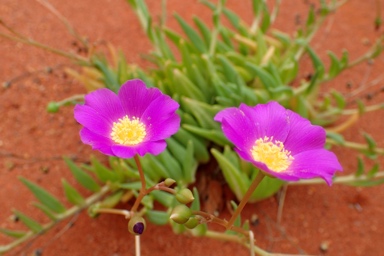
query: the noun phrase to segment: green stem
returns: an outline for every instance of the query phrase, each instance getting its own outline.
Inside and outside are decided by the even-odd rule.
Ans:
[[[326,138],[326,143],[328,143],[332,145],[341,145],[341,146],[357,150],[370,150],[368,146],[368,145],[360,143],[345,141],[341,143],[338,142],[328,138],[327,140]],[[379,154],[384,154],[384,148],[376,148],[372,149],[373,152]]]
[[[228,224],[228,222],[213,215],[202,211],[198,211],[196,210],[191,212],[195,215],[197,215],[202,217],[208,222],[210,222],[215,223],[222,226],[226,228]],[[230,227],[230,231],[231,230],[244,235],[244,236],[248,236],[248,231],[238,227],[234,226]]]
[[[235,242],[240,244],[248,248],[250,248],[250,245],[242,238],[238,236],[232,235],[225,233],[217,232],[208,230],[205,235],[207,237],[219,240],[226,241]],[[255,245],[253,247],[254,252],[262,256],[270,256],[275,254],[271,254],[265,251],[259,247]]]
[[[141,188],[138,197],[137,197],[133,206],[131,209],[131,212],[136,212],[138,208],[138,207],[141,202],[143,198],[147,193],[146,186],[146,181],[145,177],[138,155],[135,155],[134,158],[135,161],[137,166],[140,177],[141,184]]]
[[[84,47],[88,48],[88,44],[86,40],[80,36],[76,30],[64,16],[55,8],[54,8],[52,4],[45,0],[35,0],[38,2],[43,6],[46,8],[62,22],[67,29],[70,34],[77,40],[82,43]]]
[[[345,184],[347,185],[354,182],[360,181],[364,181],[379,178],[383,178],[384,176],[384,171],[383,171],[376,173],[373,178],[366,176],[368,175],[362,175],[358,177],[354,174],[344,176],[336,177],[334,178],[333,183],[334,184]],[[289,185],[308,185],[321,184],[325,184],[324,180],[320,178],[316,178],[314,179],[302,180],[294,182],[292,182],[286,183]]]
[[[234,222],[241,212],[251,196],[257,187],[263,179],[265,176],[265,174],[261,171],[259,171],[257,175],[253,181],[251,185],[245,194],[240,203],[236,209],[235,212],[227,223],[226,228],[229,229],[232,227]]]
[[[219,0],[217,8],[213,15],[217,15],[217,23],[216,23],[212,32],[212,39],[210,43],[209,50],[209,56],[213,56],[216,48],[218,35],[221,27],[220,17],[223,9],[223,1],[221,0]]]
[[[89,60],[85,58],[78,55],[72,54],[43,44],[33,40],[29,38],[26,38],[26,39],[13,36],[0,32],[0,37],[3,37],[16,42],[20,42],[25,44],[34,46],[42,49],[55,54],[65,57],[72,60],[83,62],[89,62]]]
[[[93,210],[93,212],[97,213],[101,213],[114,214],[121,215],[125,216],[126,219],[129,219],[130,217],[130,212],[126,210],[119,209],[103,208],[98,208]]]
[[[39,233],[37,234],[31,231],[27,233],[22,237],[14,241],[13,242],[3,246],[0,246],[0,254],[4,253],[18,246],[24,242],[38,235],[45,233],[50,229],[56,225],[58,223],[71,216],[88,207],[99,200],[108,192],[109,192],[109,187],[107,186],[103,186],[100,191],[94,194],[87,198],[82,206],[74,206],[65,212],[61,214],[55,215],[57,218],[56,220],[51,222],[44,225],[43,226],[43,230]]]

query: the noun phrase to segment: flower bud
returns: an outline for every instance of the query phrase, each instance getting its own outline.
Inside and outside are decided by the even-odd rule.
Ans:
[[[187,204],[193,201],[194,199],[194,197],[191,191],[187,188],[184,188],[177,192],[175,198],[176,196],[177,201],[183,204]]]
[[[93,218],[95,218],[100,214],[96,211],[100,208],[100,203],[98,203],[91,205],[88,209],[88,215]]]
[[[172,211],[170,218],[175,222],[179,224],[183,224],[186,223],[192,214],[192,211],[186,206],[182,204],[174,207],[174,208]]]
[[[206,224],[202,224],[195,227],[195,228],[191,230],[192,235],[195,236],[205,236],[205,235],[207,232],[207,226]]]
[[[199,221],[197,218],[193,217],[192,217],[183,225],[189,229],[193,229],[194,228],[201,223]]]
[[[56,102],[50,102],[47,106],[47,112],[52,113],[57,113],[59,111],[60,105]]]
[[[176,181],[170,178],[166,178],[168,179],[165,179],[164,184],[165,186],[169,187],[176,183]]]
[[[144,219],[140,216],[134,216],[129,220],[128,224],[128,228],[129,232],[135,235],[140,235],[145,231],[146,227],[146,223]]]

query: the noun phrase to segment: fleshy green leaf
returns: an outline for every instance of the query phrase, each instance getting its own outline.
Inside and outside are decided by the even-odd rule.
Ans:
[[[62,183],[66,197],[68,201],[75,205],[81,206],[84,205],[85,200],[84,199],[79,192],[64,179],[62,179]]]
[[[38,233],[42,231],[43,229],[42,225],[40,224],[35,220],[31,218],[19,211],[15,210],[13,210],[13,213],[18,217],[20,221],[24,224],[31,230],[35,233]]]
[[[358,168],[355,174],[356,177],[359,177],[363,175],[364,173],[365,168],[364,167],[364,163],[362,158],[360,157],[358,157]]]
[[[345,139],[344,138],[341,134],[332,132],[327,132],[326,136],[331,139],[338,143],[338,144],[343,145],[345,143]]]
[[[119,179],[118,175],[106,167],[94,156],[92,156],[91,159],[92,169],[97,177],[99,179],[105,183],[109,181],[118,181]]]
[[[162,211],[153,210],[149,210],[147,211],[146,212],[146,216],[150,222],[151,222],[157,225],[164,225],[168,223],[169,221],[170,214],[166,212]]]
[[[188,131],[202,137],[206,139],[214,142],[222,146],[229,144],[231,144],[230,143],[226,137],[225,137],[221,131],[217,130],[209,130],[198,127],[193,126],[189,125],[183,125],[182,127],[186,129]]]
[[[194,187],[193,190],[193,194],[194,198],[195,198],[191,204],[190,209],[196,211],[200,210],[201,209],[201,205],[200,200],[199,193],[196,187]]]
[[[195,180],[197,166],[197,162],[195,160],[193,156],[194,152],[194,148],[192,140],[191,142],[190,140],[187,144],[185,157],[182,165],[183,167],[184,178],[183,180],[188,184],[193,183]]]
[[[239,200],[241,200],[249,186],[249,182],[248,178],[229,161],[219,151],[213,148],[211,152],[217,161],[229,186]]]
[[[20,179],[28,188],[40,202],[53,212],[57,213],[61,213],[65,212],[66,209],[63,204],[61,204],[59,200],[50,193],[36,184],[26,179],[21,177]]]
[[[365,133],[363,135],[368,145],[368,147],[369,151],[373,152],[375,150],[376,146],[376,142],[374,140],[369,134]]]
[[[100,189],[100,187],[91,176],[84,171],[76,165],[73,161],[68,158],[65,157],[64,160],[77,181],[84,187],[89,190],[93,192],[98,192]]]
[[[170,207],[173,205],[175,198],[172,194],[163,191],[155,190],[151,192],[151,194],[155,200],[166,207]]]
[[[201,53],[203,53],[207,52],[207,48],[205,44],[201,38],[198,34],[191,26],[187,24],[187,22],[178,15],[176,13],[175,17],[177,20],[179,24],[196,49]]]
[[[48,207],[40,203],[34,202],[31,204],[40,210],[48,217],[52,220],[56,221],[58,218],[55,214],[55,213],[51,211]]]
[[[179,130],[174,136],[178,141],[185,145],[187,145],[187,144],[190,139],[193,143],[194,149],[194,155],[197,161],[204,163],[208,161],[209,159],[209,154],[207,149],[206,146],[203,141],[190,133],[183,128],[180,128]]]
[[[26,235],[27,232],[23,231],[15,230],[11,230],[3,228],[0,228],[0,233],[1,233],[10,237],[16,238],[20,238]]]
[[[312,63],[314,67],[317,74],[318,74],[318,78],[320,79],[323,77],[325,68],[323,63],[316,53],[315,52],[310,46],[307,46],[306,48],[309,55],[312,61]]]
[[[372,169],[368,171],[367,176],[369,178],[373,178],[379,170],[379,164],[377,163],[371,168]]]

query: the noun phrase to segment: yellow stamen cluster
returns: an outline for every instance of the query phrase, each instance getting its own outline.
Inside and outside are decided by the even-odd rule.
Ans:
[[[270,170],[277,172],[281,172],[287,169],[290,165],[294,159],[291,155],[291,152],[285,149],[284,144],[280,141],[276,141],[278,140],[273,141],[273,137],[269,137],[265,136],[264,138],[260,138],[255,141],[254,145],[251,150],[252,155],[254,160],[260,162],[264,163]]]
[[[145,138],[147,134],[145,125],[141,122],[138,118],[134,117],[131,119],[127,116],[122,117],[118,121],[113,123],[112,131],[110,135],[113,141],[119,144],[124,145],[132,146],[141,143]]]

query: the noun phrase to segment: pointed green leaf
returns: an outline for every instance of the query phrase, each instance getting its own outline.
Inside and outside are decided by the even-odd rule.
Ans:
[[[72,186],[64,179],[62,179],[62,183],[67,200],[71,203],[75,205],[80,206],[84,205],[85,201],[84,199],[76,189]]]
[[[40,210],[49,218],[54,221],[55,221],[59,218],[55,215],[55,213],[51,211],[48,207],[40,203],[34,202],[31,204]]]
[[[161,178],[171,178],[177,180],[180,178],[181,178],[181,173],[177,172],[177,170],[168,170],[157,158],[152,155],[148,154],[146,157],[149,162],[149,165],[152,170],[159,174]]]
[[[107,88],[111,89],[112,91],[116,92],[119,90],[120,86],[118,79],[117,74],[115,74],[113,70],[108,66],[108,64],[103,61],[102,61],[99,59],[94,59],[93,62],[94,66],[103,74],[103,81]]]
[[[315,22],[315,17],[316,19],[315,14],[314,8],[311,4],[310,9],[310,11],[309,11],[307,19],[306,24],[307,29],[309,29],[313,26]]]
[[[229,186],[238,199],[241,200],[249,186],[249,182],[248,178],[229,161],[219,151],[213,148],[212,147],[211,152],[217,161]]]
[[[164,166],[172,176],[178,176],[173,174],[175,172],[182,173],[181,165],[179,163],[172,155],[168,149],[165,149],[161,154],[157,156],[157,158]]]
[[[190,209],[194,211],[199,211],[201,209],[201,205],[199,193],[196,187],[193,187],[193,194],[194,198],[195,198],[191,204]]]
[[[166,212],[162,211],[154,210],[150,210],[146,211],[146,216],[149,221],[157,225],[164,225],[168,223],[169,221],[170,214]]]
[[[239,77],[238,73],[232,63],[223,55],[218,55],[218,58],[220,62],[223,69],[223,73],[226,77],[228,81],[233,83],[237,83],[238,75]]]
[[[194,155],[198,162],[204,163],[208,161],[210,157],[206,146],[202,139],[197,138],[196,136],[187,131],[183,128],[181,127],[178,132],[173,137],[184,145],[188,145],[187,144],[190,139],[193,143],[194,149]]]
[[[166,140],[167,144],[167,147],[175,158],[181,165],[184,161],[184,159],[186,152],[185,148],[178,142],[173,138],[172,137]]]
[[[17,210],[13,210],[13,213],[18,217],[20,221],[24,224],[31,230],[35,233],[39,233],[39,232],[43,231],[43,228],[41,224],[40,224],[35,220],[29,217],[21,212]]]
[[[93,192],[98,192],[100,189],[100,187],[89,174],[84,171],[76,165],[73,161],[68,158],[65,157],[64,160],[77,181],[84,187],[89,190]]]
[[[15,238],[20,238],[26,235],[28,233],[24,231],[15,230],[11,230],[3,228],[0,228],[0,233],[1,233],[7,236]]]
[[[202,137],[215,143],[222,146],[226,145],[231,144],[228,140],[220,130],[209,130],[194,126],[188,125],[182,125],[183,128],[192,133]]]
[[[109,181],[118,181],[119,179],[118,175],[106,167],[94,156],[92,156],[91,159],[92,169],[95,173],[98,179],[105,183]]]
[[[327,53],[331,60],[331,64],[328,73],[329,73],[329,77],[332,78],[339,74],[341,71],[342,67],[340,62],[334,53],[329,51]]]
[[[120,201],[124,194],[124,191],[120,190],[119,190],[110,195],[104,199],[104,200],[99,203],[99,206],[103,208],[112,208],[116,206]]]
[[[376,143],[374,139],[367,133],[364,133],[363,135],[368,145],[368,148],[370,152],[374,152],[374,151],[376,147]]]
[[[318,74],[319,79],[321,79],[323,77],[325,68],[323,63],[321,60],[312,48],[308,45],[307,45],[306,49],[311,59],[315,70]]]
[[[219,123],[214,121],[213,118],[218,111],[218,109],[215,109],[212,105],[189,98],[185,97],[182,97],[181,101],[181,105],[185,112],[188,112],[192,114],[199,124],[200,128],[213,129],[217,129],[220,127]]]
[[[61,213],[65,212],[66,208],[61,204],[59,200],[50,193],[36,184],[24,178],[20,177],[19,179],[23,182],[39,201],[43,204],[53,212],[57,213]]]
[[[182,164],[184,176],[184,178],[183,180],[187,183],[185,184],[190,184],[194,182],[195,180],[197,165],[197,163],[193,156],[194,152],[193,142],[189,140],[186,149],[186,151],[184,160]]]
[[[175,196],[167,192],[158,190],[155,190],[151,192],[151,194],[156,201],[164,206],[169,208],[170,207],[174,204],[175,200]]]
[[[188,77],[179,70],[177,69],[173,69],[173,74],[174,80],[176,84],[174,86],[174,93],[198,100],[199,101],[205,102],[207,101],[206,97],[200,89],[194,84],[192,82]]]
[[[340,109],[344,109],[346,105],[346,100],[342,93],[336,91],[332,91],[332,95],[333,97],[336,101],[337,107]]]
[[[372,169],[368,171],[367,176],[369,178],[373,178],[379,170],[379,164],[377,163],[371,168]]]
[[[359,177],[363,175],[365,170],[364,165],[363,159],[360,157],[358,157],[358,166],[357,170],[355,174],[356,177]]]
[[[175,17],[180,25],[184,32],[197,50],[201,53],[203,53],[207,52],[207,48],[203,41],[196,31],[183,19],[179,16],[180,15],[175,14]]]
[[[341,134],[332,132],[327,132],[326,136],[339,144],[339,145],[343,145],[345,143],[345,139],[344,138]]]
[[[244,64],[248,71],[252,72],[255,76],[259,78],[265,89],[269,90],[278,86],[278,83],[275,78],[266,71],[258,66],[248,62],[248,63]]]
[[[193,20],[195,24],[199,30],[205,42],[207,49],[210,44],[212,36],[210,29],[208,27],[202,20],[195,16],[194,18],[193,16]]]

